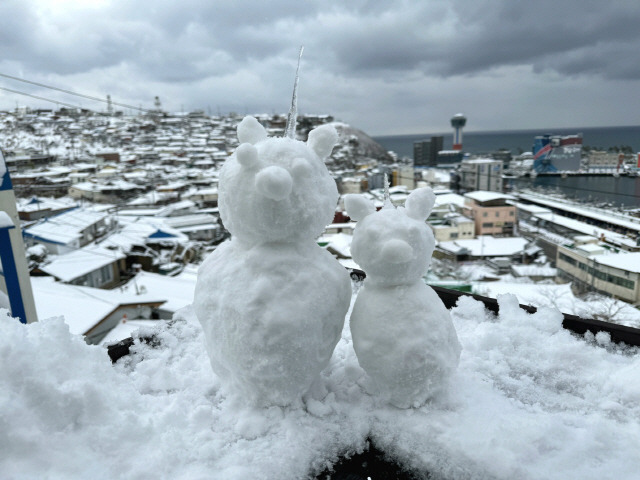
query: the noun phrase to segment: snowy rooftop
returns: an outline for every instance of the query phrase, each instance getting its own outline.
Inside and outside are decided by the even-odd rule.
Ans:
[[[563,210],[599,220],[605,222],[611,223],[622,226],[626,228],[640,232],[640,220],[636,220],[629,216],[606,211],[593,207],[581,206],[557,199],[550,199],[534,194],[518,194],[519,198],[539,203],[556,208],[562,208]]]
[[[480,202],[484,202],[503,199],[506,200],[510,200],[514,198],[513,196],[490,191],[476,191],[472,192],[464,193],[464,197]]]
[[[82,248],[56,257],[50,263],[40,266],[41,270],[65,282],[68,282],[87,274],[121,259],[125,258],[125,255],[118,251],[105,248],[98,246],[91,246]]]
[[[529,241],[521,237],[502,237],[480,236],[478,238],[472,239],[464,239],[453,241],[439,242],[438,246],[440,249],[454,253],[464,250],[468,251],[470,255],[478,257],[485,256],[510,256],[521,252]]]
[[[600,264],[636,273],[640,273],[640,252],[636,252],[632,253],[624,253],[612,254],[596,255],[591,258]]]
[[[35,237],[39,237],[47,241],[63,244],[68,244],[81,237],[83,230],[96,223],[106,218],[109,214],[78,208],[43,220],[25,230],[25,235]]]

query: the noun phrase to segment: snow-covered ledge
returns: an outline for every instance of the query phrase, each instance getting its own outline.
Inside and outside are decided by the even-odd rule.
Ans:
[[[369,437],[380,450],[416,472],[429,472],[437,478],[633,478],[640,465],[637,440],[640,430],[640,358],[637,349],[618,347],[604,334],[581,338],[562,328],[562,316],[557,310],[543,309],[532,315],[520,309],[514,296],[499,297],[500,311],[497,317],[472,297],[462,297],[451,313],[463,351],[448,397],[416,409],[399,409],[381,403],[365,391],[365,378],[353,351],[348,319],[328,367],[322,373],[322,388],[299,408],[248,409],[242,401],[227,396],[210,368],[201,329],[190,307],[178,312],[172,325],[139,333],[158,338],[155,347],[138,341],[114,367],[101,347],[87,345],[81,337],[70,335],[61,318],[24,325],[6,316],[0,320],[0,419],[2,423],[0,469],[7,478],[86,478],[90,476],[144,478],[155,475],[166,478],[275,479],[312,477],[345,454],[361,451]]]

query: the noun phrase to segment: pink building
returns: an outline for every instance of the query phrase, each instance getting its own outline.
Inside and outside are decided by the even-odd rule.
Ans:
[[[516,207],[507,203],[507,200],[513,200],[511,196],[495,192],[485,191],[475,191],[464,194],[465,200],[463,211],[464,215],[475,221],[475,235],[513,236],[516,222]]]

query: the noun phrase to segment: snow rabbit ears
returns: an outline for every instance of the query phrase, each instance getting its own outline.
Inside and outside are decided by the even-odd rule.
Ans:
[[[407,197],[404,208],[397,208],[411,218],[420,221],[425,221],[431,212],[435,203],[436,197],[432,189],[428,187],[424,187],[415,190]],[[372,201],[361,195],[355,194],[347,194],[344,199],[345,207],[349,216],[352,220],[359,221],[371,214],[375,212],[375,207]]]
[[[245,167],[258,166],[259,161],[257,151],[253,145],[267,139],[267,131],[253,116],[246,116],[240,123],[237,128],[237,136],[241,144],[236,151],[238,161]],[[331,125],[323,125],[316,128],[309,133],[307,144],[315,153],[323,162],[331,153],[338,140],[338,135],[336,129]]]

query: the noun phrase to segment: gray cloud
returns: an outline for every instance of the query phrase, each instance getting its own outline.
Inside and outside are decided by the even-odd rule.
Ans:
[[[388,118],[394,118],[393,129],[409,129],[463,109],[484,117],[485,98],[504,98],[505,88],[520,108],[535,111],[539,104],[549,105],[561,91],[581,86],[584,78],[598,91],[613,89],[622,106],[622,93],[640,86],[640,28],[640,4],[635,0],[604,3],[594,0],[489,1],[485,0],[410,0],[337,2],[280,0],[265,2],[221,2],[156,0],[88,2],[66,0],[49,4],[38,0],[6,0],[0,3],[0,71],[88,93],[119,95],[124,102],[139,104],[159,94],[168,108],[202,108],[208,105],[251,111],[284,111],[288,103],[298,46],[305,44],[301,88],[301,103],[320,111],[329,109],[379,133],[391,129]],[[0,92],[0,108],[7,104],[6,94]],[[533,98],[537,91],[545,91],[545,99]],[[621,122],[636,123],[636,118],[625,117]],[[0,86],[17,87],[0,79]],[[28,91],[56,95],[29,87]],[[488,117],[483,125],[494,124]]]

